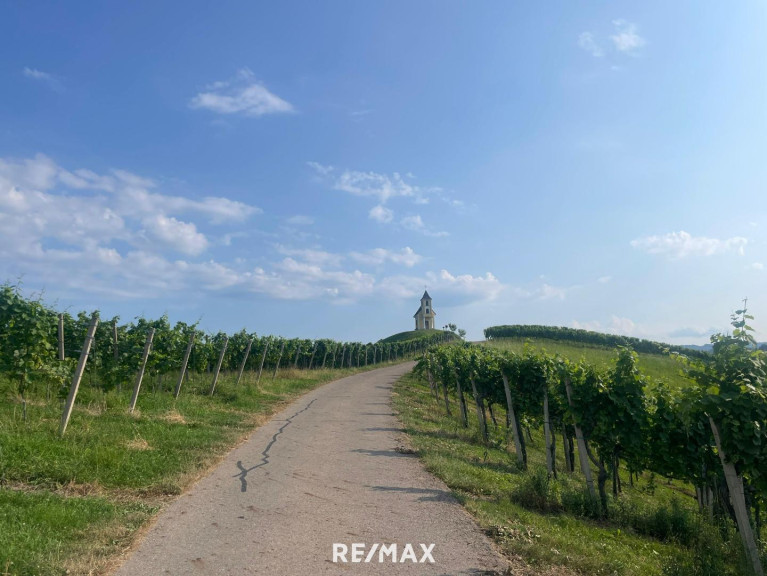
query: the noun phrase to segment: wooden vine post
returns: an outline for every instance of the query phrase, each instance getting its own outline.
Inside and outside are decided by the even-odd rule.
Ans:
[[[502,376],[507,404],[508,419],[511,425],[513,441],[514,441],[518,464],[522,467],[525,467],[525,460],[521,442],[521,431],[518,426],[518,422],[514,408],[509,383],[507,376],[504,373]]]
[[[312,352],[309,363],[308,367],[308,371],[312,369],[313,362],[317,348],[318,344],[316,340],[313,345]]]
[[[228,344],[229,338],[226,336],[224,336],[223,344],[216,367],[213,378],[209,395],[213,396],[217,382],[219,377],[220,371]]]
[[[297,370],[298,365],[298,361],[299,355],[301,351],[301,344],[299,343],[296,350],[296,354],[295,355],[293,368]]]
[[[462,423],[464,427],[468,427],[468,419],[467,408],[461,385],[457,372],[454,371],[454,376],[456,381],[457,393],[459,401],[459,409]]]
[[[97,313],[94,313],[87,331],[86,336],[77,366],[75,371],[62,417],[59,434],[63,436],[66,430],[72,411],[81,380],[99,321]]]
[[[549,396],[546,382],[544,390],[544,400],[543,404],[544,416],[544,424],[545,446],[547,470],[550,475],[556,476],[554,453],[554,446],[553,435],[551,429],[549,406]]]
[[[597,498],[587,452],[586,443],[582,431],[575,418],[573,416],[574,425],[578,447],[578,453],[581,470],[585,477],[589,493],[593,501]],[[568,403],[571,409],[573,408],[572,393],[572,388],[570,378],[565,378],[566,391],[568,399]]]
[[[114,366],[117,367],[119,363],[118,331],[117,321],[116,318],[113,322],[113,356]],[[120,392],[121,390],[121,381],[118,380],[117,385],[117,391]]]
[[[489,440],[488,435],[487,423],[485,417],[484,411],[481,404],[482,400],[478,392],[476,385],[475,378],[471,375],[470,380],[472,388],[472,392],[475,402],[477,417],[479,423],[480,431],[482,435],[484,443],[487,444]]]
[[[764,571],[761,563],[759,550],[755,541],[745,501],[744,490],[742,478],[738,475],[734,465],[727,460],[727,456],[722,447],[719,429],[713,419],[709,415],[709,422],[715,441],[719,457],[722,464],[731,501],[735,514],[739,532],[756,576],[764,576]]]
[[[282,342],[277,362],[275,366],[274,371],[272,377],[273,381],[276,377],[280,364],[283,353],[285,346],[285,340],[282,340]]]
[[[239,368],[238,375],[235,385],[238,386],[240,382],[244,372],[245,367],[253,342],[253,337],[249,341]]]
[[[152,344],[155,328],[150,328],[147,336],[142,354],[140,367],[135,380],[133,392],[129,408],[129,413],[133,413],[136,404],[146,367]]]
[[[63,361],[65,358],[65,353],[64,330],[64,315],[62,312],[58,317],[58,357],[59,361]]]
[[[189,360],[193,346],[194,341],[195,337],[195,332],[194,330],[190,336],[188,345],[186,349],[182,364],[181,370],[174,393],[174,398],[178,398],[184,378],[187,373],[187,369]]]
[[[271,337],[268,337],[263,351],[257,378],[257,386],[260,382],[260,380],[262,373],[264,364],[266,356],[270,343]]]

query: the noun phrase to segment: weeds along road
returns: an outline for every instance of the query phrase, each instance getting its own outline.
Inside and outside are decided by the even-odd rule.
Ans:
[[[451,495],[445,485],[426,472],[417,457],[400,451],[402,432],[390,404],[392,384],[413,366],[412,362],[351,376],[328,384],[305,395],[252,434],[248,440],[230,453],[212,472],[168,507],[116,572],[117,576],[211,574],[483,574],[505,571],[505,562]],[[346,563],[338,555],[334,564],[334,544],[347,546]]]

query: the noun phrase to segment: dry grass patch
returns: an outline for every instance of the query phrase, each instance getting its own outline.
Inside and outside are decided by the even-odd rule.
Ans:
[[[160,420],[161,419],[168,422],[180,424],[187,424],[187,422],[183,415],[174,409],[160,416]]]
[[[153,449],[145,439],[140,437],[137,437],[132,440],[128,441],[125,445],[128,449],[142,451],[149,450]]]

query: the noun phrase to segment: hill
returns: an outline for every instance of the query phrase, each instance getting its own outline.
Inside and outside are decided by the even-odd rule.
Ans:
[[[457,335],[451,332],[435,329],[424,329],[420,330],[416,330],[403,332],[395,334],[383,339],[379,340],[379,342],[384,344],[388,343],[414,341],[421,341],[426,340],[431,341],[435,341],[441,337],[451,340],[458,339]]]
[[[666,355],[670,352],[674,352],[688,356],[703,358],[709,357],[703,350],[683,346],[679,346],[627,336],[601,333],[587,330],[563,327],[532,325],[504,325],[489,327],[484,330],[485,337],[489,340],[494,340],[504,338],[541,338],[558,341],[563,341],[614,348],[618,346],[624,346],[631,347],[635,352]]]

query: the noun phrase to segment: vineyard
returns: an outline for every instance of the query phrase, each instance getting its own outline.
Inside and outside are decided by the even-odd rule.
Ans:
[[[303,392],[356,371],[411,357],[443,336],[427,342],[369,343],[277,338],[245,332],[209,334],[183,321],[171,326],[167,317],[122,323],[116,318],[103,320],[95,313],[61,314],[38,299],[23,297],[17,286],[0,287],[0,554],[0,574],[56,574],[101,571],[131,544],[137,531],[170,500],[182,492],[251,430]]]
[[[519,353],[487,346],[440,346],[429,350],[416,369],[431,388],[430,416],[412,419],[423,431],[424,450],[433,456],[441,454],[432,468],[448,482],[475,494],[495,493],[498,485],[516,481],[515,488],[499,497],[499,506],[511,496],[513,502],[530,509],[580,518],[679,546],[678,550],[670,551],[662,564],[664,574],[762,574],[766,548],[762,514],[767,495],[767,387],[763,352],[756,350],[745,309],[733,316],[733,334],[714,336],[712,356],[677,357],[688,385],[670,387],[647,376],[637,368],[637,353],[626,347],[620,348],[610,368],[526,348]],[[450,449],[428,437],[462,439],[472,426],[472,439],[483,449],[484,460],[511,441],[512,469],[501,459],[487,467],[501,466],[512,475],[484,483],[479,481],[487,471],[451,475],[450,451],[471,450],[457,444]],[[639,504],[638,497],[662,482],[686,496]],[[614,572],[627,574],[652,573],[622,568]],[[585,559],[580,570],[595,570]]]
[[[0,289],[0,373],[16,386],[25,416],[27,393],[39,393],[44,387],[46,399],[73,391],[83,376],[94,387],[107,391],[113,389],[120,391],[126,383],[134,382],[133,410],[144,376],[148,375],[154,390],[172,391],[177,398],[190,374],[213,374],[209,394],[213,396],[219,372],[237,372],[239,381],[245,371],[256,371],[260,380],[265,371],[274,377],[280,369],[360,368],[412,356],[429,344],[446,338],[444,333],[435,331],[426,339],[379,343],[339,342],[327,340],[286,339],[241,331],[230,336],[221,332],[212,335],[182,321],[171,327],[166,315],[154,321],[141,318],[132,323],[119,325],[119,318],[102,321],[97,313],[58,313],[47,307],[40,300],[24,299],[17,286],[3,285]],[[77,383],[70,387],[74,373]],[[178,380],[169,382],[174,374]]]

